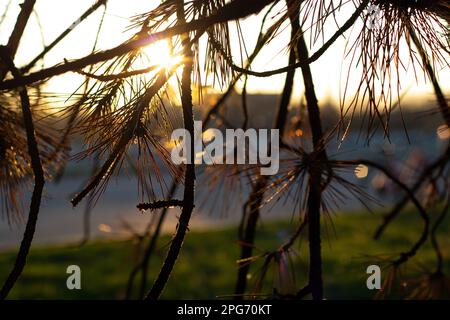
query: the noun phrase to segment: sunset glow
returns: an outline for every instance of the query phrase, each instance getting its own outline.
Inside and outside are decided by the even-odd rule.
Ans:
[[[182,56],[174,54],[174,53],[167,41],[159,41],[148,46],[143,49],[143,51],[148,58],[151,64],[156,66],[160,66],[159,70],[163,68],[170,69],[178,64],[183,60]]]

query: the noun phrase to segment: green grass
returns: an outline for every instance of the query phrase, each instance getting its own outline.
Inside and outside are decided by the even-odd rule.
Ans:
[[[81,248],[63,247],[33,247],[25,270],[9,297],[15,299],[123,299],[127,278],[135,260],[134,255],[135,249],[131,241],[109,242],[101,242],[95,241]],[[374,293],[366,288],[366,269],[369,264],[378,263],[375,255],[397,253],[407,249],[420,234],[422,225],[416,213],[412,212],[401,215],[398,220],[389,227],[381,240],[375,242],[372,238],[373,233],[381,218],[374,214],[356,214],[338,215],[326,224],[323,231],[324,239],[322,243],[324,266],[325,296],[329,299],[373,298]],[[188,234],[183,249],[167,286],[163,294],[163,298],[210,299],[232,293],[237,269],[236,262],[239,251],[236,241],[236,228],[221,231],[201,232],[192,232]],[[262,253],[277,248],[292,230],[294,225],[287,222],[263,223],[259,224],[256,253]],[[307,259],[307,242],[303,239],[295,246],[296,254],[292,255],[297,289],[305,283]],[[433,270],[436,257],[428,242],[417,256],[406,265],[406,273],[413,274],[423,266]],[[67,290],[66,285],[66,267],[73,264],[80,265],[82,272],[82,290]],[[170,239],[167,235],[160,239],[157,253],[151,260],[149,285],[151,284],[160,267]],[[446,262],[444,270],[449,271],[450,243],[448,236],[450,229],[449,224],[446,220],[440,231],[439,239]],[[0,253],[0,283],[4,280],[14,262],[15,251]],[[264,291],[269,292],[275,274],[272,268],[268,273]],[[254,282],[263,261],[259,260],[252,268],[252,277],[250,283]]]

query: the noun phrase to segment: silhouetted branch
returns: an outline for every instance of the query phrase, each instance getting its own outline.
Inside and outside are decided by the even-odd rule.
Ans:
[[[2,25],[8,13],[9,9],[11,5],[12,0],[8,0],[8,2],[5,8],[5,10],[0,18],[0,26]]]
[[[135,38],[108,50],[98,52],[76,60],[70,61],[32,73],[19,79],[6,80],[0,83],[0,90],[6,90],[44,80],[48,78],[68,72],[82,69],[87,66],[111,59],[163,39],[179,35],[187,32],[198,31],[204,32],[208,26],[229,21],[240,19],[259,12],[267,5],[275,0],[233,0],[213,14],[207,17],[189,22],[181,23],[167,29],[144,36],[138,36]]]
[[[414,184],[409,190],[414,194],[419,190],[429,177],[435,170],[443,165],[448,162],[448,158],[450,153],[450,149],[448,146],[445,153],[435,161],[425,168]],[[390,212],[383,217],[383,221],[381,225],[377,229],[374,235],[374,239],[379,239],[382,234],[387,226],[394,220],[411,198],[407,195],[399,201]]]
[[[322,191],[322,172],[320,166],[311,166],[309,172],[307,208],[309,251],[310,258],[309,265],[309,284],[312,296],[314,300],[322,300],[323,296],[323,287],[322,270],[320,217],[321,213]],[[309,65],[305,65],[301,68],[305,87],[305,95],[307,103],[308,115],[312,136],[314,151],[320,152],[319,156],[323,161],[327,162],[327,155],[325,150],[322,146],[324,137],[322,127],[319,108],[314,86],[311,70]],[[308,59],[308,51],[303,34],[299,39],[297,46],[299,59]]]
[[[170,77],[175,71],[179,65],[179,63],[167,71],[163,70],[159,73],[157,78],[151,86],[147,88],[139,99],[139,102],[121,135],[113,150],[108,158],[97,173],[91,180],[86,187],[73,198],[71,202],[74,207],[78,205],[86,195],[93,191],[111,170],[113,170],[121,153],[126,147],[135,134],[136,127],[140,120],[144,112],[151,100],[166,83]]]
[[[116,74],[102,75],[97,75],[80,70],[76,71],[76,72],[80,74],[99,81],[105,82],[112,81],[138,75],[144,74],[155,70],[160,68],[162,67],[158,65],[154,65],[146,68],[131,71],[127,71]]]
[[[420,55],[424,69],[433,86],[435,94],[439,107],[441,113],[446,123],[448,128],[450,128],[450,109],[448,105],[447,100],[445,97],[437,79],[434,69],[429,58],[420,41],[417,36],[416,32],[410,26],[408,30],[410,36]]]
[[[266,275],[270,262],[278,256],[283,253],[289,251],[295,242],[300,236],[305,228],[307,224],[307,220],[305,217],[298,226],[295,231],[290,237],[286,243],[281,246],[275,251],[270,252],[266,253],[264,263],[262,267],[262,272],[258,279],[257,286],[259,290]],[[275,293],[273,299],[278,297],[286,299],[301,299],[305,295],[310,294],[311,292],[308,284],[305,288],[301,289],[297,295],[290,295],[292,294],[284,295],[280,295],[279,293]]]
[[[52,42],[44,48],[42,52],[37,55],[33,60],[28,63],[25,67],[21,68],[21,72],[25,74],[32,68],[36,65],[36,63],[40,60],[49,52],[72,31],[82,22],[98,9],[101,6],[106,4],[108,0],[99,0],[87,10],[65,30]]]
[[[288,114],[288,110],[290,98],[292,91],[294,80],[295,70],[291,70],[287,72],[284,87],[288,89],[283,91],[281,98],[280,111],[277,115],[276,124],[277,122],[277,127],[280,131],[280,137],[282,138],[285,130],[286,122]],[[290,48],[289,60],[295,61],[295,53],[294,48]]]
[[[16,21],[14,28],[11,34],[7,44],[9,51],[10,58],[14,61],[15,56],[21,40],[23,35],[24,31],[34,7],[36,0],[25,0],[23,4],[21,4],[21,10]],[[8,67],[0,64],[0,82],[4,79],[8,71]],[[21,78],[16,78],[14,79],[18,80]]]
[[[203,123],[205,126],[213,115],[217,113],[219,109],[230,95],[233,91],[237,83],[240,79],[244,73],[240,72],[234,76],[230,82],[226,90],[215,104],[210,109],[204,118]],[[253,61],[259,53],[266,43],[274,34],[277,29],[276,26],[282,20],[280,19],[267,30],[264,34],[262,33],[258,36],[258,40],[255,46],[254,50],[247,60],[245,69],[248,69],[251,65]],[[214,45],[214,40],[210,43]],[[219,50],[220,46],[217,46],[218,51]],[[261,29],[264,24],[263,22]]]
[[[285,73],[292,70],[299,68],[312,63],[318,60],[340,36],[341,36],[354,24],[366,7],[369,2],[368,0],[364,0],[352,15],[338,30],[324,45],[308,58],[304,57],[300,59],[297,63],[291,64],[285,67],[268,71],[259,72],[250,70],[247,68],[243,68],[236,65],[230,60],[233,70],[249,75],[257,77],[268,77],[279,74]]]
[[[150,203],[142,203],[137,205],[138,210],[151,210],[151,211],[163,208],[178,207],[183,207],[184,203],[183,200],[182,200],[170,199],[172,200],[167,200],[157,201]]]
[[[263,191],[267,183],[267,177],[260,175],[255,179],[257,179],[253,186],[252,191],[247,202],[249,204],[244,206],[242,231],[239,238],[241,249],[238,273],[235,288],[234,296],[237,301],[243,299],[247,285],[247,275],[250,268],[250,264],[248,260],[252,255],[254,244],[257,224],[260,216],[260,210],[263,200]]]
[[[34,187],[31,200],[29,213],[23,237],[15,263],[13,268],[0,291],[0,299],[5,299],[23,271],[32,242],[34,235],[39,212],[42,194],[45,182],[44,175],[38,148],[28,94],[27,90],[24,86],[20,91],[21,104],[24,123],[27,137],[28,151],[31,161],[31,165],[34,176]],[[9,48],[1,47],[0,52],[1,59],[12,73],[15,78],[20,78],[21,74],[15,66],[10,53]]]
[[[420,216],[424,222],[424,226],[422,234],[418,241],[414,244],[412,248],[408,251],[401,253],[399,258],[392,263],[395,265],[399,265],[406,262],[410,258],[414,256],[420,247],[424,244],[427,239],[429,231],[429,217],[427,213],[415,196],[413,191],[406,185],[402,182],[385,167],[377,163],[367,160],[356,160],[354,161],[339,161],[342,163],[358,165],[361,164],[373,167],[381,171],[404,191],[415,205],[419,212]]]
[[[308,284],[297,292],[295,298],[298,299],[302,299],[308,295],[312,293],[310,285]]]
[[[249,271],[250,265],[247,260],[252,256],[257,223],[260,215],[259,209],[262,205],[264,198],[264,193],[263,191],[267,184],[267,179],[262,176],[258,176],[247,201],[243,208],[243,214],[239,230],[239,238],[241,245],[240,263],[235,288],[235,299],[243,299],[247,285],[247,275]],[[286,82],[281,96],[282,96],[278,110],[275,124],[275,128],[283,132],[287,118],[287,110],[290,102],[295,71],[292,71],[286,77]],[[276,28],[271,28],[266,34],[261,35],[253,53],[247,63],[247,71],[253,60],[259,52],[264,44],[272,35]],[[299,24],[292,24],[291,20],[292,36],[292,41],[299,29]],[[291,54],[288,61],[292,60],[292,54],[295,62],[295,51],[291,48]],[[298,20],[298,10],[289,14]],[[240,76],[246,72],[241,72]]]
[[[87,80],[84,84],[84,91],[83,95],[75,105],[70,115],[64,131],[60,140],[52,154],[49,158],[54,159],[68,143],[70,135],[71,134],[77,119],[80,109],[82,105],[88,98],[89,81]],[[101,30],[103,25],[106,12],[106,1],[105,4],[105,9],[101,18],[97,31],[94,43],[92,49],[92,53],[95,52],[98,42]],[[54,179],[55,182],[59,182],[62,178],[64,174],[66,162],[61,161],[61,165],[57,168]],[[88,203],[85,210],[84,214],[85,226],[86,231],[86,221],[89,222],[90,218],[90,213],[92,204]],[[98,156],[95,160],[94,170],[96,171],[98,166]],[[91,72],[93,68],[92,64],[89,68]],[[91,173],[95,175],[95,172]],[[93,197],[91,197],[93,202]]]
[[[281,99],[277,115],[275,127],[280,130],[280,139],[283,140],[283,134],[287,119],[288,111],[288,107],[291,100],[295,73],[295,69],[292,69],[287,72],[283,91],[282,92]],[[297,55],[296,52],[297,47],[295,41],[300,30],[300,26],[298,21],[299,17],[299,9],[296,5],[295,1],[289,0],[287,2],[288,11],[291,27],[291,46],[289,54],[289,65],[295,63]],[[286,243],[280,247],[280,249],[267,255],[263,268],[264,272],[261,276],[260,281],[265,278],[265,271],[270,261],[278,251],[283,252],[289,250],[289,249],[300,235],[306,224],[307,219],[305,218],[300,224],[296,231]],[[284,146],[283,142],[281,146]]]
[[[439,227],[442,223],[446,217],[449,211],[450,207],[450,199],[447,199],[446,203],[432,227],[430,231],[430,237],[432,246],[436,254],[437,260],[436,274],[437,273],[442,273],[443,265],[443,259],[442,252],[437,239],[437,234],[436,234]]]
[[[242,128],[245,130],[247,128],[248,124],[249,116],[248,112],[247,95],[247,83],[248,79],[249,78],[245,77],[244,83],[241,95],[242,106],[244,119],[242,124]]]
[[[299,237],[305,228],[308,222],[306,216],[299,225],[294,233],[285,244],[280,247],[279,251],[287,251],[292,247],[295,242]]]
[[[168,280],[180,252],[194,207],[195,169],[194,160],[190,163],[186,164],[185,181],[182,212],[181,213],[177,230],[172,242],[165,260],[159,274],[145,300],[157,300],[160,296]],[[194,136],[194,127],[191,80],[193,66],[191,46],[188,33],[182,35],[183,52],[186,59],[183,69],[181,89],[182,93],[181,97],[184,123],[184,127],[193,138]],[[179,22],[183,24],[185,21],[185,14],[183,5],[184,1],[177,2],[177,17]],[[190,146],[190,152],[191,158],[195,156],[193,142]]]
[[[142,257],[132,270],[128,278],[126,294],[126,299],[130,299],[131,297],[134,280],[139,271],[143,272],[142,273],[140,285],[139,296],[140,299],[144,298],[146,288],[147,284],[148,266],[152,255],[156,247],[157,241],[160,235],[162,228],[164,222],[169,208],[168,207],[164,207],[160,215],[155,229],[153,233],[150,238],[149,243],[144,252]],[[169,194],[169,198],[173,197],[177,188],[177,184],[173,181]]]

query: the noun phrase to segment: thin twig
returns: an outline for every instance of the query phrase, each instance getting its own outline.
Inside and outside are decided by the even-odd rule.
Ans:
[[[217,102],[210,109],[204,118],[203,122],[205,126],[214,114],[217,114],[218,110],[222,106],[233,91],[239,79],[243,76],[243,72],[238,72],[233,78],[230,82],[227,89],[221,96]],[[272,37],[276,30],[275,26],[279,23],[277,22],[271,27],[263,34],[261,33],[258,38],[257,44],[255,46],[254,50],[247,60],[245,69],[249,69],[253,61],[257,56],[268,40]],[[210,42],[213,44],[215,42]]]
[[[366,7],[369,2],[368,0],[364,0],[352,15],[336,32],[324,45],[313,54],[311,56],[302,58],[297,62],[281,68],[272,70],[259,72],[250,70],[247,68],[243,68],[236,65],[231,61],[231,65],[234,71],[240,72],[249,75],[257,77],[268,77],[288,72],[312,63],[316,61],[330,48],[332,44],[350,28],[354,24]]]
[[[426,52],[416,34],[414,30],[410,27],[408,31],[411,38],[418,51],[422,61],[423,66],[426,72],[428,77],[432,84],[438,104],[441,113],[448,128],[450,128],[450,109],[446,97],[445,97],[437,79],[437,77],[432,64]]]
[[[183,207],[183,200],[180,200],[172,199],[170,200],[165,200],[157,201],[150,203],[142,203],[137,205],[138,210],[150,210],[152,211],[163,208],[178,207]]]
[[[419,53],[422,60],[422,63],[433,86],[441,114],[448,127],[450,127],[450,108],[438,81],[432,65],[424,49],[415,32],[410,27],[408,31]],[[443,165],[448,162],[448,158],[450,154],[450,144],[449,144],[444,154],[426,168],[419,177],[414,185],[411,189],[414,194],[420,188],[435,169]],[[383,222],[377,229],[373,238],[378,239],[390,222],[394,220],[401,210],[407,203],[409,198],[405,196],[394,208],[391,212],[383,217]]]
[[[194,207],[195,170],[195,165],[192,159],[195,156],[194,151],[194,144],[190,144],[190,154],[191,156],[190,163],[186,164],[185,181],[182,212],[181,213],[177,230],[172,242],[165,260],[159,274],[145,300],[157,300],[160,296],[170,276],[182,246],[184,239]],[[188,33],[182,35],[183,52],[186,59],[182,75],[182,83],[181,87],[182,91],[182,103],[184,126],[191,136],[194,137],[194,130],[193,107],[192,101],[191,80],[193,65],[191,46]],[[177,2],[177,17],[179,22],[184,24],[185,20],[185,15],[183,1]]]
[[[435,161],[425,168],[418,178],[415,183],[410,189],[413,194],[417,192],[427,180],[430,175],[438,168],[444,165],[448,162],[448,158],[450,154],[450,144],[444,154]],[[398,215],[411,198],[407,195],[399,201],[389,213],[383,216],[383,221],[381,225],[377,229],[374,235],[374,239],[379,239],[387,227]]]
[[[142,273],[139,292],[139,297],[140,299],[144,298],[147,285],[148,271],[148,266],[152,255],[156,247],[158,239],[161,233],[163,223],[164,223],[169,207],[164,207],[160,214],[156,227],[152,235],[149,240],[148,246],[145,248],[142,259],[140,259],[138,264],[135,265],[128,278],[126,294],[126,300],[131,298],[134,280],[140,270]],[[169,198],[173,197],[176,191],[177,187],[176,182],[173,182],[169,193]]]
[[[356,160],[352,161],[339,161],[342,163],[358,165],[361,164],[373,167],[381,171],[404,191],[411,200],[418,210],[421,218],[424,223],[423,231],[419,239],[412,247],[409,251],[401,253],[399,258],[392,263],[395,265],[399,265],[404,263],[416,254],[420,247],[424,244],[428,237],[430,220],[428,215],[426,211],[420,203],[415,196],[414,192],[405,184],[398,179],[395,175],[391,173],[388,169],[381,165],[372,161],[366,160]]]
[[[30,69],[34,67],[39,60],[40,60],[49,52],[60,42],[78,26],[82,22],[103,5],[107,5],[106,4],[108,0],[99,0],[88,9],[77,19],[53,41],[42,50],[44,51],[41,52],[26,65],[25,67],[21,68],[22,73],[27,73]]]
[[[442,273],[443,265],[443,259],[442,252],[437,239],[437,231],[439,227],[442,223],[446,217],[449,211],[450,201],[448,198],[444,207],[433,225],[430,231],[430,237],[432,246],[436,254],[437,261],[437,265],[435,273]]]
[[[159,65],[153,65],[146,68],[135,70],[122,72],[117,74],[101,75],[97,75],[80,70],[76,71],[78,73],[87,77],[103,82],[107,82],[130,77],[143,74],[148,73],[157,69],[159,69],[162,67]]]
[[[287,251],[292,247],[295,242],[299,237],[300,236],[307,225],[308,222],[306,216],[298,226],[296,230],[285,244],[280,247],[279,251]]]
[[[250,267],[248,260],[252,256],[255,239],[257,223],[258,223],[260,214],[260,208],[263,201],[263,190],[267,184],[267,177],[259,175],[252,189],[252,191],[247,202],[248,206],[244,206],[243,219],[244,219],[243,232],[240,238],[241,249],[238,273],[235,288],[235,299],[239,300],[243,299],[247,285],[247,277]],[[249,212],[246,212],[248,208]]]
[[[145,290],[147,289],[148,267],[149,266],[150,258],[156,247],[158,238],[160,236],[163,224],[167,215],[169,208],[165,207],[162,211],[158,221],[158,223],[152,237],[151,238],[143,259],[141,269],[142,267],[142,274],[139,293],[139,297],[140,299],[144,298],[145,294]],[[172,197],[175,193],[178,185],[174,182],[172,185],[170,192],[169,197]]]
[[[102,180],[115,166],[120,155],[134,136],[136,127],[140,120],[146,108],[151,100],[165,84],[178,67],[179,63],[167,71],[163,70],[159,73],[157,78],[152,85],[148,87],[139,99],[139,102],[133,114],[133,117],[129,119],[127,126],[124,130],[119,140],[108,158],[94,177],[90,181],[85,188],[70,201],[75,208],[83,198],[96,188]]]

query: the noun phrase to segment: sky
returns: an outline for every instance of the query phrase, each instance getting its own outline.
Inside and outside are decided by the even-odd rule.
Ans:
[[[48,44],[55,38],[96,1],[92,0],[81,0],[73,1],[37,0],[35,13],[25,31],[24,37],[15,60],[17,65],[24,65],[40,52],[44,44]],[[152,10],[160,1],[124,0],[109,0],[102,30],[97,47],[102,50],[114,47],[130,37],[134,33],[126,30],[130,23],[129,17]],[[342,38],[311,66],[318,99],[336,102],[339,98],[345,78],[341,70],[345,71],[348,60],[343,60],[346,39]],[[50,66],[68,59],[75,59],[90,53],[94,42],[99,19],[103,12],[102,7],[84,22],[75,28],[72,33],[53,49],[37,67]],[[287,64],[287,55],[286,46],[289,39],[290,31],[286,24],[278,36],[268,46],[263,49],[253,65],[253,71],[263,71],[282,67]],[[419,73],[417,80],[411,67],[408,65],[409,70],[400,72],[403,80],[403,90],[408,90],[409,101],[425,100],[433,100],[432,88]],[[251,93],[280,93],[284,83],[284,74],[267,78],[249,77],[247,90]],[[68,94],[76,90],[83,80],[82,76],[73,73],[69,73],[51,80],[45,89],[47,92]],[[6,44],[20,9],[19,5],[24,0],[12,0],[4,20],[0,28],[0,43]],[[261,15],[247,18],[241,24],[248,52],[252,51],[259,31]],[[450,92],[450,73],[447,69],[439,71],[439,79],[445,91]],[[299,98],[303,90],[300,72],[296,72],[294,96]],[[344,22],[350,14],[353,4],[348,4],[337,16],[340,23]],[[156,47],[147,52],[158,62],[167,54]],[[237,36],[233,31],[232,41],[233,53],[236,62],[239,61]],[[337,29],[332,23],[326,26],[325,40]],[[8,1],[2,0],[0,4],[0,14],[4,12]],[[356,26],[354,31],[346,34],[348,40],[358,31]],[[310,49],[314,51],[321,46],[321,40]],[[350,82],[350,91],[356,89],[356,82]]]

